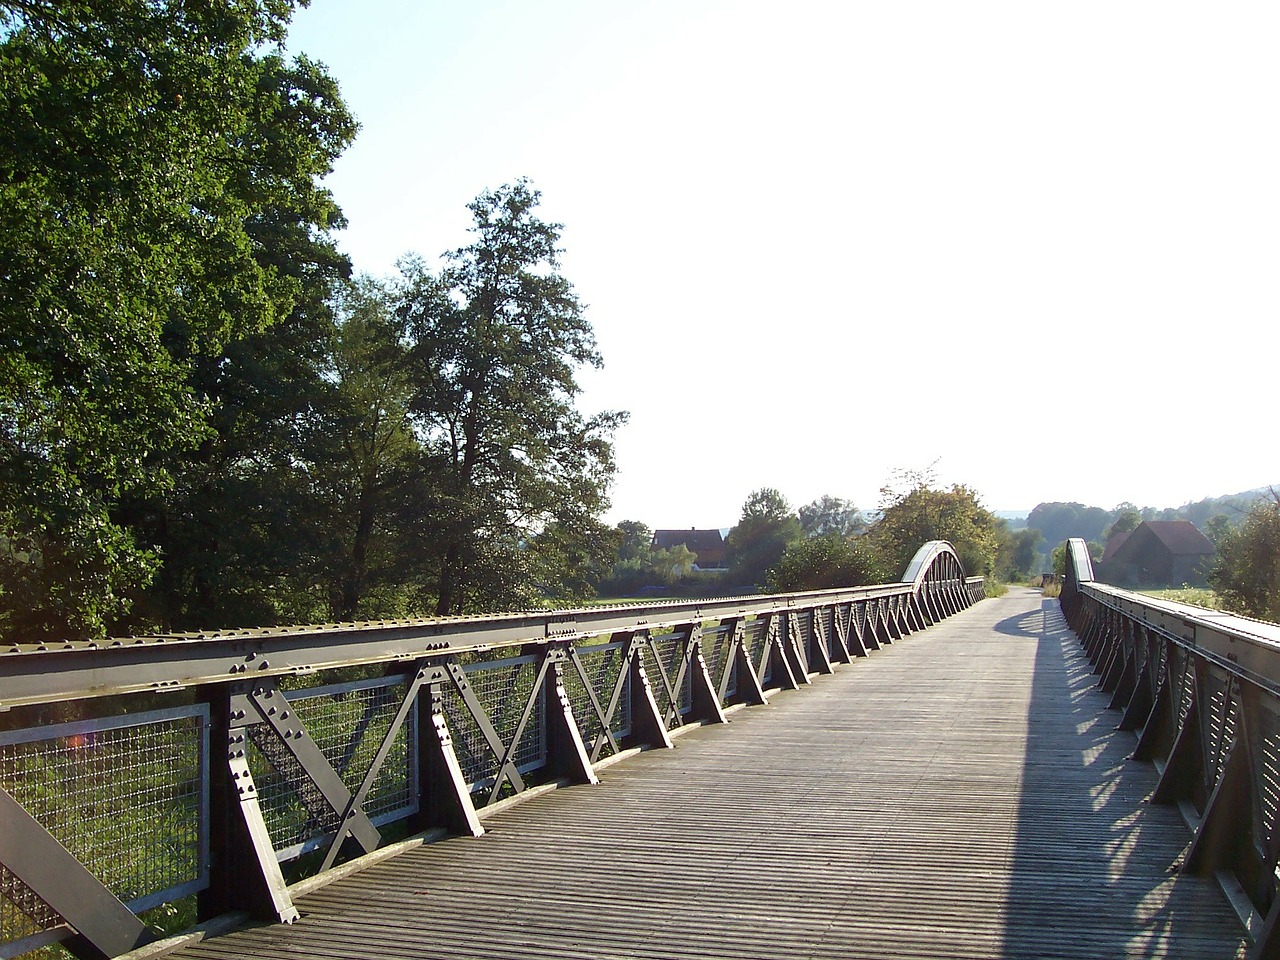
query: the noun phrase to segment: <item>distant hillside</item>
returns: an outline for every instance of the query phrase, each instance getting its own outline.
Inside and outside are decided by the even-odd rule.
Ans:
[[[1170,508],[1136,507],[1130,504],[1122,504],[1112,510],[1075,503],[1052,502],[1038,504],[1028,515],[1027,526],[1039,530],[1044,538],[1041,549],[1047,552],[1066,539],[1076,537],[1101,543],[1106,530],[1125,509],[1135,509],[1144,520],[1190,520],[1203,530],[1212,517],[1222,515],[1234,524],[1239,522],[1253,501],[1267,492],[1267,486]]]

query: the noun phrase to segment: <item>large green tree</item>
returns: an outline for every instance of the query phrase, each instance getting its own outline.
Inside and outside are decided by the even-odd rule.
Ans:
[[[482,193],[471,204],[473,242],[447,255],[442,271],[433,274],[420,259],[404,261],[405,293],[398,309],[411,350],[415,427],[436,463],[434,515],[426,525],[438,556],[436,611],[444,614],[520,601],[510,590],[510,575],[536,535],[555,525],[563,554],[563,535],[588,528],[607,503],[607,489],[614,472],[612,434],[626,415],[611,411],[587,417],[576,408],[578,368],[602,364],[591,327],[570,282],[560,274],[560,225],[540,220],[535,211],[541,195],[526,180]]]
[[[86,0],[63,4],[0,1],[0,7],[0,241],[0,620],[7,634],[97,636],[127,611],[133,595],[153,578],[161,556],[120,519],[121,503],[158,497],[171,489],[175,461],[214,439],[209,417],[221,398],[205,385],[222,376],[231,345],[290,316],[306,297],[307,282],[332,264],[324,233],[341,222],[339,211],[318,182],[355,130],[326,71],[304,59],[287,62],[279,52],[293,5],[286,1],[190,3],[169,0]],[[291,254],[301,248],[310,254],[295,264]]]
[[[934,489],[925,476],[911,476],[906,487],[886,487],[882,489],[881,516],[869,535],[899,577],[921,545],[931,540],[946,540],[952,542],[968,575],[987,575],[994,569],[999,545],[999,520],[993,513],[982,506],[975,491],[964,485],[954,485],[947,489]]]

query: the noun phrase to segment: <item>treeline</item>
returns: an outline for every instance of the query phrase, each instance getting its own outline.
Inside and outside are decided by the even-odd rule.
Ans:
[[[4,269],[0,326],[0,634],[24,640],[514,607],[589,590],[580,579],[610,539],[598,518],[614,467],[611,435],[623,415],[584,416],[576,410],[576,370],[601,361],[573,286],[559,273],[559,226],[538,219],[538,192],[522,181],[482,194],[471,204],[473,239],[434,268],[408,257],[394,279],[355,278],[332,238],[343,216],[320,181],[357,130],[332,77],[317,63],[283,54],[290,3],[200,4],[117,0],[67,5],[0,2],[0,253]]]
[[[1193,523],[1215,542],[1223,530],[1240,524],[1263,491],[1254,490],[1199,501],[1172,508],[1139,507],[1129,502],[1124,502],[1109,510],[1076,502],[1047,502],[1038,504],[1028,515],[1026,527],[1040,531],[1046,545],[1051,548],[1072,537],[1082,538],[1093,545],[1093,551],[1100,554],[1110,536],[1135,527],[1143,521],[1187,520]]]
[[[962,484],[938,489],[928,472],[903,472],[883,488],[877,509],[868,517],[848,500],[828,495],[794,510],[778,489],[764,488],[754,491],[743,504],[739,522],[728,532],[726,568],[723,572],[695,571],[696,554],[685,548],[650,549],[651,530],[635,521],[622,522],[614,533],[621,546],[614,565],[597,586],[602,593],[614,596],[633,595],[639,585],[661,586],[689,593],[811,590],[898,581],[920,545],[931,540],[952,541],[969,575],[984,575],[998,582],[1023,579],[1035,571],[1039,533],[1027,530],[1012,532],[1007,523],[983,506],[975,490]]]

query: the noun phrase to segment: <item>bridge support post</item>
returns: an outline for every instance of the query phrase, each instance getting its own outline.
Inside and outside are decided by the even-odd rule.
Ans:
[[[746,624],[739,617],[735,622],[730,656],[734,657],[736,661],[735,667],[737,674],[737,699],[741,702],[752,705],[765,705],[768,701],[755,665],[752,661],[749,648],[746,642]],[[726,670],[725,683],[729,676]]]
[[[1233,871],[1246,887],[1255,886],[1257,876],[1261,871],[1261,864],[1248,862],[1248,848],[1252,846],[1253,806],[1252,762],[1243,710],[1239,715],[1235,738],[1222,765],[1217,783],[1206,805],[1202,819],[1184,860],[1183,872],[1205,875],[1224,867]]]
[[[819,612],[815,609],[807,612],[810,627],[808,636],[807,663],[819,674],[828,675],[834,672],[825,630],[820,622]],[[795,618],[807,615],[801,612],[793,615],[792,621],[794,626]],[[796,636],[795,641],[798,645],[803,642],[802,637]]]
[[[1137,676],[1127,701],[1124,705],[1124,713],[1118,726],[1119,730],[1135,730],[1150,716],[1154,704],[1152,690],[1155,685],[1151,652],[1149,646],[1143,668]]]
[[[546,722],[548,765],[552,775],[565,777],[575,784],[599,784],[580,731],[564,681],[564,665],[568,660],[567,643],[547,648],[544,655],[549,661],[545,677],[543,694],[546,707]]]
[[[880,649],[881,645],[879,638],[878,615],[878,600],[867,600],[858,602],[858,612],[854,614],[858,620],[859,626],[857,632],[859,638],[867,651]]]
[[[644,665],[642,648],[645,641],[635,634],[630,641],[629,656],[631,675],[630,689],[631,697],[631,713],[634,736],[639,742],[655,747],[670,748],[674,746],[667,729],[665,719],[659,709]]]
[[[1265,918],[1264,922],[1252,948],[1247,955],[1250,960],[1280,960],[1280,895],[1273,902]]]
[[[263,816],[247,759],[248,737],[244,712],[231,706],[233,698],[242,692],[242,684],[204,688],[203,692],[210,705],[211,732],[210,783],[210,886],[197,896],[200,916],[207,918],[234,911],[244,911],[259,919],[290,923],[298,918],[281,871]]]
[[[781,667],[785,679],[782,685],[789,690],[799,689],[802,677],[805,684],[809,682],[798,654],[792,647],[788,621],[790,616],[784,612],[770,617],[765,653],[762,663],[762,668],[766,674],[770,656],[774,658],[774,663]]]
[[[419,724],[419,766],[421,782],[419,824],[423,827],[441,826],[451,833],[480,837],[484,832],[475,809],[468,784],[454,749],[445,711],[442,683],[434,680],[424,685],[420,693]]]
[[[849,604],[849,619],[845,633],[845,643],[849,648],[849,653],[854,657],[870,657],[863,634],[867,604],[863,603],[859,604],[858,599]],[[872,643],[876,641],[872,636]]]
[[[1198,783],[1203,783],[1205,764],[1204,748],[1201,736],[1201,722],[1200,685],[1197,681],[1191,693],[1193,698],[1177,733],[1164,770],[1150,800],[1158,804],[1172,804],[1192,796]]]
[[[1167,662],[1163,677],[1156,690],[1152,705],[1143,724],[1132,758],[1141,761],[1152,761],[1159,755],[1163,743],[1171,743],[1176,736],[1176,728],[1177,720],[1172,690],[1172,662]]]
[[[831,608],[830,630],[832,631],[829,638],[827,634],[828,627],[824,616],[822,623],[824,637],[823,642],[835,641],[831,645],[834,649],[833,663],[851,664],[853,657],[848,639],[851,616],[847,617],[838,606]]]
[[[701,625],[691,625],[688,656],[689,660],[687,669],[691,671],[691,679],[692,717],[706,723],[723,723],[727,721],[722,709],[721,697],[710,675],[702,650]]]

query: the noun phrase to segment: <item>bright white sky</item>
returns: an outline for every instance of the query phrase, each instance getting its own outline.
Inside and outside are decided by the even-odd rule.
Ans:
[[[628,409],[632,420],[616,437],[620,471],[608,520],[635,519],[661,528],[732,526],[749,491],[773,485],[796,506],[828,493],[871,509],[893,469],[936,466],[939,481],[969,483],[992,509],[1024,509],[1048,500],[1169,506],[1280,481],[1274,418],[1280,296],[1280,4],[1013,0],[715,2],[711,0],[316,0],[296,17],[289,48],[328,63],[363,129],[328,182],[351,222],[340,243],[360,271],[386,275],[408,250],[432,257],[467,242],[468,202],[481,191],[527,175],[543,193],[542,216],[563,223],[564,272],[588,306],[606,368],[583,373],[583,409]]]

